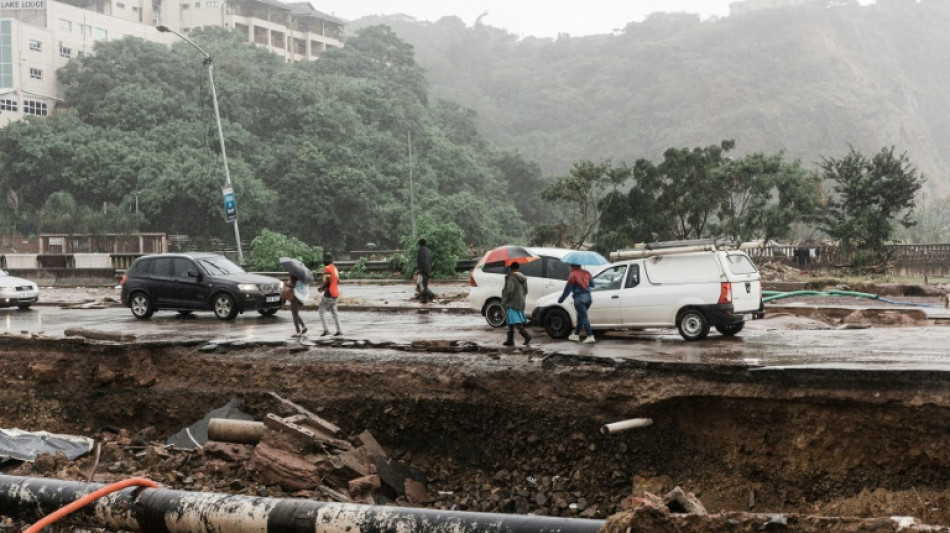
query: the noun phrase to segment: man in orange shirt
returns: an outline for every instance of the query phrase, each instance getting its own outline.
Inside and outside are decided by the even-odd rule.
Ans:
[[[324,260],[323,281],[319,291],[323,293],[323,297],[320,302],[318,310],[323,329],[321,336],[325,336],[329,334],[328,326],[325,317],[326,310],[329,310],[333,318],[336,328],[335,336],[342,336],[337,304],[339,295],[339,273],[333,262],[332,254],[324,253]]]

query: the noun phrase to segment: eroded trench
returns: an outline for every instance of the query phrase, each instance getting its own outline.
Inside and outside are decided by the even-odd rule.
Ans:
[[[541,352],[414,353],[325,347],[295,352],[283,346],[244,346],[207,352],[198,347],[162,343],[123,345],[74,340],[42,340],[10,337],[0,344],[0,427],[83,435],[105,441],[94,479],[103,482],[141,474],[172,488],[280,497],[308,497],[256,481],[241,462],[225,462],[197,452],[154,453],[153,446],[232,398],[240,398],[249,413],[261,417],[275,409],[273,391],[335,422],[350,438],[367,429],[393,457],[425,473],[431,508],[595,518],[604,518],[622,509],[624,501],[645,491],[660,495],[677,486],[696,495],[709,512],[797,513],[811,515],[864,517],[913,516],[925,524],[950,524],[950,416],[947,379],[941,373],[766,369],[590,360]],[[0,466],[0,473],[85,480],[94,460],[88,456],[71,462],[61,458]],[[610,435],[600,433],[602,424],[635,417],[651,417],[653,426]]]

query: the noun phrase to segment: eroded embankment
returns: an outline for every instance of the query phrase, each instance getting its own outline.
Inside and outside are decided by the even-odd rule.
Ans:
[[[368,429],[393,456],[427,473],[432,507],[603,518],[617,511],[626,497],[645,491],[662,493],[676,486],[695,493],[709,511],[777,512],[870,517],[912,514],[927,523],[950,523],[950,451],[944,443],[950,424],[950,385],[943,375],[918,372],[775,371],[696,365],[663,365],[517,353],[435,354],[328,348],[293,353],[285,347],[248,346],[206,353],[195,346],[117,345],[7,338],[0,348],[0,426],[98,436],[127,430],[132,446],[104,448],[99,472],[113,476],[145,474],[170,487],[283,496],[283,490],[256,482],[243,467],[191,455],[150,456],[142,444],[163,439],[237,395],[259,417],[275,407],[267,392],[274,391],[339,424],[349,436]],[[16,475],[77,476],[89,468],[89,458],[70,464],[45,461],[15,469]],[[600,434],[602,424],[634,417],[650,417],[654,425],[614,435]]]

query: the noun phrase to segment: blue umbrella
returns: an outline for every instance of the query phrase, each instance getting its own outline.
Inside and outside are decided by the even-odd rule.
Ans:
[[[607,264],[608,260],[598,253],[593,251],[572,251],[561,258],[562,263],[584,266],[599,266]]]

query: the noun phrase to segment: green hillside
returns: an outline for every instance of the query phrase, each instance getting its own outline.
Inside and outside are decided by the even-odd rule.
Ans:
[[[416,60],[425,69],[431,96],[455,102],[477,111],[482,134],[502,147],[521,149],[538,159],[547,174],[564,174],[577,159],[634,161],[639,158],[658,160],[666,147],[704,146],[728,138],[737,140],[737,152],[784,150],[810,167],[822,157],[838,156],[853,148],[870,152],[892,144],[928,176],[927,189],[942,195],[950,190],[950,60],[945,51],[950,49],[950,3],[943,0],[881,0],[869,6],[837,1],[775,9],[707,21],[685,14],[654,14],[641,23],[631,23],[615,34],[576,38],[522,39],[501,29],[480,25],[467,28],[459,18],[448,17],[431,24],[404,17],[372,17],[353,22],[352,29],[384,23],[415,48]]]

